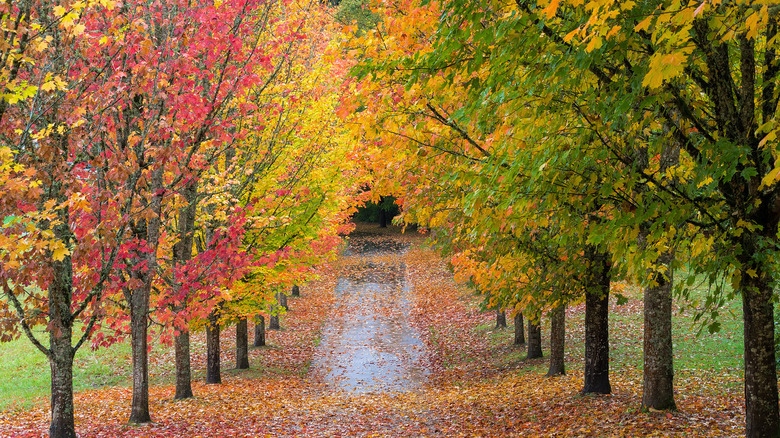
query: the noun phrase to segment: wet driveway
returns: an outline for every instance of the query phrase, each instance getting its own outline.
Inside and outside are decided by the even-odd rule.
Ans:
[[[335,290],[337,298],[336,308],[324,328],[320,345],[310,371],[332,389],[356,393],[412,390],[427,380],[427,371],[423,364],[427,354],[426,348],[417,330],[408,323],[411,306],[406,266],[401,259],[406,247],[388,237],[359,235],[351,237],[349,246],[344,253],[344,262]]]

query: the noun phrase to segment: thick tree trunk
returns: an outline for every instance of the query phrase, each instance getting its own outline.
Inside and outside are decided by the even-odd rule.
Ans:
[[[774,342],[773,295],[772,280],[769,268],[765,268],[752,260],[746,260],[742,272],[742,290],[744,329],[746,428],[746,437],[780,437],[780,413],[778,409],[778,391],[775,346]],[[749,258],[756,252],[749,246],[744,244],[745,258]],[[747,272],[751,265],[756,274],[754,278]]]
[[[209,319],[206,330],[207,346],[207,359],[206,384],[221,384],[220,351],[220,327],[218,321],[218,313],[216,309],[209,315]]]
[[[551,377],[566,374],[565,369],[565,326],[566,304],[561,304],[552,310],[551,319],[551,326],[550,349],[551,349],[549,370],[546,376]]]
[[[248,324],[246,318],[240,318],[236,326],[236,369],[249,369],[248,346]]]
[[[296,297],[300,297],[300,289],[298,285],[293,285],[291,293],[291,296]]]
[[[49,438],[73,438],[77,436],[75,432],[72,376],[73,356],[68,350],[72,348],[68,337],[67,344],[60,339],[60,345],[56,346],[52,344],[52,355],[50,359],[51,379],[51,420],[49,432]]]
[[[253,345],[257,347],[266,346],[265,337],[265,319],[263,315],[259,315],[255,318],[254,341]]]
[[[609,346],[608,325],[610,274],[610,257],[608,253],[599,251],[588,245],[586,252],[590,266],[587,274],[586,293],[585,328],[585,362],[583,394],[593,393],[602,394],[611,394],[611,386],[609,380]]]
[[[505,310],[501,309],[497,309],[496,312],[496,329],[503,328],[507,328],[506,314]]]
[[[271,330],[280,330],[280,325],[279,316],[277,315],[272,314],[269,318],[269,324],[268,329]]]
[[[193,397],[191,382],[192,381],[190,355],[190,333],[187,331],[181,331],[175,338],[175,357],[176,379],[176,386],[174,399],[179,400]]]
[[[382,228],[386,228],[388,224],[387,212],[384,211],[380,205],[379,210],[379,227]]]
[[[49,358],[51,377],[51,420],[49,434],[51,438],[76,438],[74,415],[72,370],[75,352],[72,346],[72,326],[70,308],[70,304],[72,297],[72,272],[69,256],[64,261],[54,262],[54,273],[55,277],[49,289],[49,296],[50,302],[49,315],[52,326],[49,331],[50,347],[50,354]]]
[[[671,264],[672,254],[666,254],[658,260],[667,268],[666,274],[659,272],[653,272],[655,285],[646,287],[644,294],[644,369],[642,406],[646,409],[651,408],[658,410],[676,409],[673,390],[673,355],[672,332],[672,297],[673,275]]]
[[[517,312],[517,313],[514,317],[514,345],[521,345],[525,344],[524,325],[523,315],[521,312]]]
[[[543,357],[542,345],[541,330],[541,325],[538,323],[533,323],[529,317],[528,323],[527,356],[526,358],[529,359],[539,358]]]

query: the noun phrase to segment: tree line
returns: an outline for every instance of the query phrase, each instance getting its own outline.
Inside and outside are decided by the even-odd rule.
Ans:
[[[72,370],[77,350],[90,346],[96,349],[129,337],[131,346],[133,391],[129,422],[149,422],[148,342],[154,338],[176,345],[176,398],[192,397],[189,332],[207,328],[210,369],[218,372],[219,326],[238,322],[245,332],[247,318],[278,316],[277,294],[312,277],[310,267],[333,255],[351,207],[364,182],[361,170],[345,157],[352,153],[349,139],[334,115],[349,62],[330,56],[335,31],[326,6],[315,1],[210,0],[206,1],[128,1],[99,0],[63,1],[24,0],[0,3],[0,219],[0,334],[4,342],[22,336],[48,357],[51,370],[51,437],[75,437]]]
[[[586,332],[583,393],[610,393],[608,303],[615,281],[627,281],[644,289],[644,408],[673,409],[672,303],[675,298],[690,300],[692,287],[704,283],[707,296],[697,305],[704,329],[718,330],[718,308],[728,300],[740,299],[744,313],[746,436],[780,436],[774,318],[780,203],[777,130],[778,83],[778,5],[772,2],[520,0],[472,1],[362,1],[361,5],[382,20],[355,20],[354,38],[346,47],[359,61],[353,72],[357,77],[353,132],[364,145],[379,189],[398,198],[403,207],[403,220],[433,229],[434,240],[451,259],[455,272],[485,294],[489,306],[523,313],[534,323],[547,311],[559,318],[568,302],[584,299]],[[552,334],[552,350],[562,349],[563,336]]]

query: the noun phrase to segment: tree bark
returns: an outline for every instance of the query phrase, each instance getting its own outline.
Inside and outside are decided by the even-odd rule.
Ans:
[[[280,316],[272,314],[269,319],[269,324],[268,329],[271,330],[280,330],[280,326],[279,317]]]
[[[291,296],[296,297],[300,297],[300,289],[298,285],[293,285],[291,293]]]
[[[644,292],[644,329],[643,392],[642,405],[644,409],[652,408],[657,410],[676,409],[673,390],[673,353],[672,330],[672,297],[673,275],[671,264],[673,255],[668,253],[659,258],[659,262],[667,268],[665,273],[657,271],[652,274],[655,284],[646,288]]]
[[[609,380],[609,347],[608,324],[608,311],[610,279],[610,255],[589,245],[586,249],[586,254],[589,264],[586,281],[585,340],[585,362],[583,394],[593,393],[602,394],[611,394],[611,386]]]
[[[538,323],[533,323],[529,317],[528,324],[528,332],[527,355],[526,359],[530,359],[539,358],[543,357],[542,347],[541,330],[541,325]]]
[[[175,357],[176,379],[176,386],[174,399],[179,400],[193,397],[191,382],[190,341],[190,335],[189,331],[181,331],[175,338]]]
[[[287,296],[284,292],[280,291],[276,293],[276,297],[278,305],[286,311],[290,310],[289,309],[287,301]]]
[[[220,351],[220,328],[218,320],[218,311],[214,310],[209,316],[209,320],[206,328],[207,348],[207,359],[206,384],[221,384]]]
[[[524,325],[523,316],[522,312],[517,312],[514,318],[514,345],[521,345],[525,344]]]
[[[746,429],[746,437],[780,437],[780,413],[778,409],[778,393],[773,311],[774,311],[771,267],[765,266],[760,262],[752,259],[753,255],[759,251],[747,235],[743,241],[743,260],[741,293],[743,302],[745,374]],[[747,272],[751,269],[756,272]]]
[[[198,198],[197,194],[198,186],[198,180],[194,178],[184,186],[181,193],[187,204],[179,209],[178,228],[178,240],[173,247],[173,261],[175,266],[180,268],[185,265],[191,260],[194,241],[194,233]],[[193,397],[190,352],[190,342],[189,325],[183,327],[178,327],[179,335],[175,336],[175,351],[176,389],[174,399],[179,400]],[[184,297],[180,307],[173,309],[177,312],[185,312],[188,306],[188,298]],[[182,285],[176,281],[173,286],[179,291]]]
[[[73,389],[72,373],[73,361],[73,354],[68,350],[72,350],[69,337],[66,343],[64,338],[50,345],[52,355],[50,359],[51,381],[51,420],[49,432],[49,438],[76,438],[74,418]]]
[[[507,328],[506,314],[505,310],[497,309],[496,312],[496,329],[503,328]]]
[[[149,188],[153,194],[147,204],[153,214],[149,219],[140,218],[132,227],[134,237],[140,242],[145,241],[147,246],[145,251],[136,253],[136,260],[144,262],[142,268],[133,268],[129,276],[137,281],[138,285],[125,290],[125,296],[130,306],[133,391],[131,413],[128,422],[138,424],[151,422],[149,407],[148,345],[147,341],[148,329],[148,318],[151,288],[157,262],[156,255],[160,235],[162,198],[161,190],[163,185],[163,170],[161,166],[152,172]]]
[[[236,369],[249,369],[248,346],[248,324],[246,318],[240,318],[236,326]]]
[[[50,348],[49,357],[51,376],[51,420],[49,434],[50,438],[76,438],[75,430],[72,371],[75,352],[72,346],[72,325],[70,307],[72,296],[72,268],[70,256],[66,256],[65,260],[53,263],[54,273],[54,279],[49,289],[49,297],[50,303],[49,316],[52,326],[49,331]]]
[[[133,393],[129,422],[139,424],[151,422],[148,393],[148,360],[147,325],[149,302],[149,294],[144,289],[139,288],[133,291],[130,298],[131,338]]]
[[[557,376],[566,374],[565,369],[565,326],[566,304],[564,303],[553,309],[551,317],[551,326],[550,349],[551,349],[549,369],[547,375],[549,377]]]
[[[272,305],[269,319],[269,323],[268,330],[280,330],[280,323],[279,314],[280,308],[279,304],[274,304],[276,305]],[[279,299],[279,295],[277,293],[277,303]]]
[[[255,319],[254,341],[253,345],[257,347],[266,346],[265,337],[265,319],[263,315],[258,315]]]

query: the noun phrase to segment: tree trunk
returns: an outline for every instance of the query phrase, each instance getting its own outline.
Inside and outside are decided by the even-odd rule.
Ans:
[[[505,310],[498,310],[497,308],[496,313],[496,329],[503,328],[507,328],[506,315],[506,314]]]
[[[140,242],[146,241],[146,251],[136,253],[136,260],[143,261],[142,267],[132,269],[130,276],[138,281],[138,285],[125,291],[125,296],[130,306],[133,391],[131,413],[128,422],[138,424],[151,422],[149,407],[148,346],[148,318],[151,288],[157,262],[156,254],[159,241],[161,222],[162,194],[161,190],[163,185],[163,171],[162,166],[152,172],[149,188],[153,194],[147,204],[153,214],[149,219],[140,218],[132,227],[134,237]]]
[[[282,308],[286,311],[290,310],[289,309],[287,301],[287,297],[285,293],[281,291],[278,291],[276,295],[277,302],[281,308]]]
[[[280,330],[279,309],[278,303],[277,305],[272,305],[269,319],[269,323],[268,330]],[[277,294],[277,300],[279,298]]]
[[[542,347],[541,330],[541,325],[538,323],[533,323],[529,317],[528,324],[528,332],[527,355],[526,359],[530,359],[539,358],[543,357]]]
[[[521,345],[525,344],[524,325],[523,316],[522,312],[518,312],[514,317],[514,345]]]
[[[565,369],[565,326],[566,304],[564,303],[553,309],[551,316],[551,324],[550,347],[551,351],[549,368],[547,376],[550,377],[566,374]]]
[[[298,285],[293,285],[291,293],[291,296],[296,297],[300,297],[300,289]]]
[[[248,324],[246,318],[240,318],[236,326],[236,369],[249,369],[248,346]]]
[[[602,394],[611,394],[611,386],[609,380],[609,347],[608,324],[608,311],[610,279],[610,254],[597,250],[592,246],[587,246],[586,253],[589,264],[586,281],[585,340],[585,362],[583,394],[593,393]]]
[[[381,202],[380,200],[379,211],[379,227],[382,228],[386,228],[388,224],[387,212],[384,211],[381,206]]]
[[[174,399],[179,400],[193,397],[191,382],[190,341],[190,333],[187,331],[181,331],[175,338],[175,357],[176,379],[176,387]]]
[[[214,310],[210,315],[206,330],[207,346],[207,361],[206,384],[221,384],[220,353],[220,328],[218,320],[218,311]]]
[[[263,315],[258,315],[255,319],[254,342],[254,346],[257,347],[266,346],[265,337],[265,319]]]
[[[195,223],[198,200],[197,192],[198,180],[194,178],[186,184],[181,194],[187,202],[185,206],[179,209],[179,215],[178,222],[179,226],[178,235],[178,240],[173,247],[173,259],[174,265],[180,268],[189,262],[192,256]],[[179,335],[175,336],[175,351],[176,389],[174,399],[179,400],[193,397],[190,352],[190,342],[189,325],[183,327],[178,327]],[[185,312],[189,303],[186,296],[179,307],[172,309],[177,312]],[[182,285],[175,282],[176,293],[178,293]]]
[[[49,289],[49,299],[51,304],[49,310],[49,316],[52,326],[49,331],[50,347],[50,354],[49,358],[51,377],[51,420],[49,434],[50,438],[75,438],[74,406],[73,399],[73,360],[75,352],[72,346],[72,328],[70,306],[72,295],[72,275],[71,260],[68,255],[63,261],[53,263],[55,277]]]
[[[751,259],[757,251],[751,241],[743,245],[743,260],[741,293],[743,302],[745,375],[746,437],[780,437],[780,413],[778,409],[778,392],[775,345],[774,341],[773,294],[771,268]],[[748,273],[749,268],[755,271]],[[748,236],[743,240],[748,242]]]
[[[667,267],[666,274],[657,271],[652,274],[656,284],[645,289],[644,296],[644,340],[643,392],[642,405],[644,409],[652,408],[657,410],[676,409],[673,390],[673,354],[672,331],[672,297],[673,275],[671,264],[673,255],[669,252],[658,259],[661,264]]]
[[[149,295],[142,287],[131,292],[130,310],[131,328],[132,374],[133,384],[131,412],[129,422],[139,424],[151,422],[149,407],[148,384],[148,362],[147,325],[149,301]]]
[[[280,326],[279,317],[280,316],[272,314],[269,319],[269,324],[268,329],[271,330],[280,330]]]

